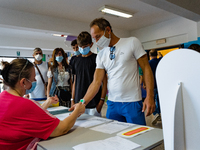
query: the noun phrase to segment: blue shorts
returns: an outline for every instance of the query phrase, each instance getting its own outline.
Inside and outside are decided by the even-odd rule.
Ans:
[[[31,98],[31,99],[36,101],[47,100],[47,98]]]
[[[107,109],[106,117],[109,119],[118,120],[118,121],[132,123],[142,125],[146,125],[145,116],[144,117],[144,112],[142,112],[142,109],[143,105],[142,101],[132,102],[113,102],[108,100],[107,103],[108,108]]]

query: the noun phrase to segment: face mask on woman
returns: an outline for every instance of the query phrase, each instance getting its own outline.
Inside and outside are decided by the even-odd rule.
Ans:
[[[111,34],[109,34],[109,38],[105,37],[105,31],[104,34],[96,43],[97,46],[99,50],[102,50],[104,47],[108,47],[110,43],[111,39]]]
[[[56,59],[57,62],[62,62],[63,58],[63,56],[57,56]]]
[[[90,51],[90,46],[83,48],[79,47],[79,52],[83,55],[87,55]]]
[[[26,88],[26,94],[31,93],[33,92],[37,84],[37,82],[35,81],[32,82],[30,80],[26,79],[27,81],[31,82],[32,86],[31,87],[28,91]]]
[[[41,54],[36,54],[38,55],[35,55],[35,59],[38,61],[41,61],[43,57],[44,56],[39,55]]]

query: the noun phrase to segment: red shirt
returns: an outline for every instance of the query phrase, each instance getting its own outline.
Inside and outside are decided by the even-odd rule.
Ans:
[[[41,107],[37,102],[17,96],[15,96],[11,94],[6,91],[3,91],[0,95],[0,149],[4,150],[11,149],[21,149],[19,150],[26,149],[32,149],[36,148],[37,144],[37,141],[38,143],[40,139],[47,139],[53,131],[58,125],[59,123],[59,119],[52,115],[46,110]]]

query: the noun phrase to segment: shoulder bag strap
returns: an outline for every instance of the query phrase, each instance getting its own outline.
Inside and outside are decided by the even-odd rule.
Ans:
[[[34,61],[34,64],[38,71],[40,75],[44,85],[45,85],[45,82],[43,77],[36,63]]]
[[[57,81],[55,79],[54,72],[53,74],[52,67],[50,67],[52,75],[53,75],[53,78],[56,84],[57,87]]]

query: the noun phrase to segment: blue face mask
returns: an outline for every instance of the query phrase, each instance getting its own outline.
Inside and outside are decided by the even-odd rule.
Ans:
[[[79,54],[80,56],[80,52],[78,51],[74,51],[74,55],[78,56]]]
[[[35,81],[31,82],[30,80],[26,79],[28,81],[32,83],[32,87],[28,90],[26,90],[26,94],[31,93],[33,92],[37,84],[37,82]]]
[[[79,52],[83,55],[87,55],[90,51],[90,46],[83,48],[79,47]]]
[[[63,58],[63,56],[57,56],[56,59],[57,62],[62,62]]]

